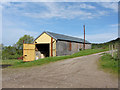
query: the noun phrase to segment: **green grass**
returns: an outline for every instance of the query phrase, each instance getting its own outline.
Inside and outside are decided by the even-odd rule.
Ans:
[[[16,65],[18,63],[22,62],[22,60],[13,59],[10,59],[6,60],[2,60],[2,62],[0,64],[5,65],[5,64],[10,65]]]
[[[74,54],[65,56],[61,56],[51,57],[46,58],[33,61],[29,62],[24,62],[20,60],[21,61],[16,61],[16,60],[12,62],[10,62],[13,66],[9,66],[12,68],[23,67],[28,67],[41,65],[46,64],[57,61],[66,59],[71,58],[82,56],[93,54],[105,51],[108,51],[105,49],[86,49],[88,50],[84,50]],[[7,61],[5,59],[4,63],[6,62],[10,63],[9,62],[7,59]]]
[[[99,62],[100,68],[101,68],[105,71],[115,74],[118,74],[118,62],[120,62],[120,60],[117,60],[114,58],[109,54],[104,54],[101,58]]]

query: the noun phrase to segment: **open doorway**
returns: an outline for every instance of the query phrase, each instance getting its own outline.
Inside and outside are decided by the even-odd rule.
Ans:
[[[41,58],[49,57],[49,44],[36,44],[36,56],[38,59]]]

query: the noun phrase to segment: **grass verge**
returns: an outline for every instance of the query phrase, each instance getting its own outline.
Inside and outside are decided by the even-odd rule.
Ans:
[[[105,71],[105,72],[109,72],[109,73],[117,75],[118,74],[118,70],[119,66],[118,63],[120,63],[120,60],[117,60],[114,58],[109,54],[107,54],[105,53],[101,58],[99,61],[99,67]]]
[[[21,62],[22,60],[13,59],[10,59],[6,60],[2,60],[2,65],[15,65],[17,63]]]
[[[74,54],[65,56],[61,56],[51,57],[46,58],[33,61],[29,62],[23,62],[22,60],[16,61],[12,63],[10,61],[10,63],[13,65],[9,67],[13,68],[24,67],[39,66],[38,65],[48,64],[48,63],[57,61],[66,59],[73,58],[77,57],[82,56],[93,54],[105,51],[107,51],[107,49],[86,49],[88,50],[84,50]],[[5,64],[6,61],[7,60],[3,61]],[[8,63],[9,64],[9,60]]]

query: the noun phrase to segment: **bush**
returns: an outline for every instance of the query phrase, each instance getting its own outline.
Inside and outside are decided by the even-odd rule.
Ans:
[[[2,53],[2,60],[11,59],[17,59],[17,58],[22,56],[22,55],[15,53],[17,54],[11,55],[11,54],[4,51]]]

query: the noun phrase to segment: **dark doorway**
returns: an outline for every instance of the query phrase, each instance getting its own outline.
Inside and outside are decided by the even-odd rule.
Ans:
[[[49,44],[36,44],[36,49],[37,47],[38,51],[41,51],[39,52],[45,56],[45,57],[49,57]]]

